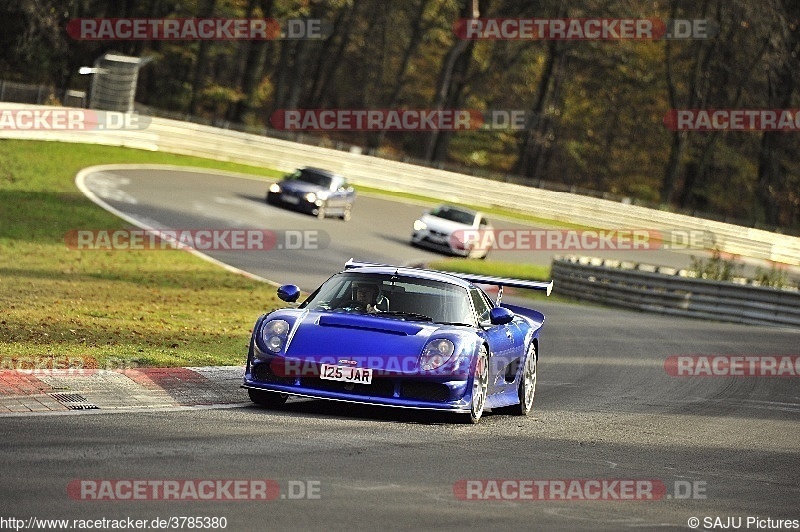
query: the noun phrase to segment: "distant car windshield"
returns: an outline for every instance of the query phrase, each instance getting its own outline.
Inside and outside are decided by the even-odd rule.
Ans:
[[[305,170],[299,170],[288,176],[286,179],[300,181],[312,184],[325,188],[330,188],[332,180],[332,177],[303,169]]]
[[[431,321],[437,323],[454,323],[475,326],[476,320],[470,304],[470,296],[465,288],[449,283],[413,277],[346,272],[334,276],[327,281],[300,306],[317,311],[368,313],[375,316],[415,321]],[[370,298],[367,302],[363,299],[364,295]]]
[[[441,206],[431,211],[430,215],[447,220],[456,222],[468,225],[472,225],[476,214],[470,212],[446,206]]]

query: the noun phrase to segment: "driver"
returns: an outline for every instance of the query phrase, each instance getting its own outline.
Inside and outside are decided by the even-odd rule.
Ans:
[[[376,306],[378,295],[378,287],[372,283],[358,282],[360,283],[353,283],[352,292],[352,299],[356,302],[365,306],[366,311],[372,313],[379,312]]]

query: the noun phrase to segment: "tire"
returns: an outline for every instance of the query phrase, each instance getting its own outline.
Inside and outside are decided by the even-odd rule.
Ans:
[[[326,215],[326,209],[324,205],[318,207],[317,211],[316,216],[319,219],[325,219]]]
[[[346,222],[350,221],[352,216],[351,211],[351,207],[347,206],[341,216],[341,219]]]
[[[518,393],[519,403],[511,407],[514,415],[527,416],[531,411],[535,397],[535,392],[538,366],[537,353],[535,344],[531,342],[527,351],[518,389]]]
[[[280,408],[287,400],[289,395],[285,394],[253,389],[248,389],[248,394],[252,402],[260,406],[263,406],[269,408]]]
[[[466,416],[470,424],[477,424],[481,419],[485,405],[488,386],[489,370],[488,355],[485,346],[481,346],[476,362],[474,371],[469,414]]]

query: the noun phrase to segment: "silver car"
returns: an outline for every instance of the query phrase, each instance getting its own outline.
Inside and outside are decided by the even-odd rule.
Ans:
[[[432,249],[467,258],[486,258],[494,242],[494,231],[492,225],[483,213],[460,207],[444,204],[426,212],[414,222],[411,244]]]

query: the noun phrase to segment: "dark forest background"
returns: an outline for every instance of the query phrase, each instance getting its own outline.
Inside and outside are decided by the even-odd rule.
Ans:
[[[328,0],[306,1],[264,0],[5,0],[0,7],[0,79],[86,90],[89,79],[77,72],[107,51],[154,58],[141,70],[136,101],[154,109],[263,127],[275,110],[301,108],[400,108],[525,109],[532,118],[524,131],[412,133],[346,132],[327,134],[337,140],[362,146],[373,153],[517,175],[534,185],[541,180],[633,198],[641,202],[689,212],[700,212],[750,225],[796,231],[800,225],[800,132],[672,132],[662,124],[669,108],[797,109],[800,80],[800,3],[796,0],[585,0],[581,2],[486,0]],[[84,17],[315,17],[333,24],[333,33],[325,40],[163,42],[151,41],[74,41],[64,31],[69,19]],[[477,15],[481,17],[711,19],[720,29],[711,39],[637,41],[460,41],[453,32],[454,20]]]

